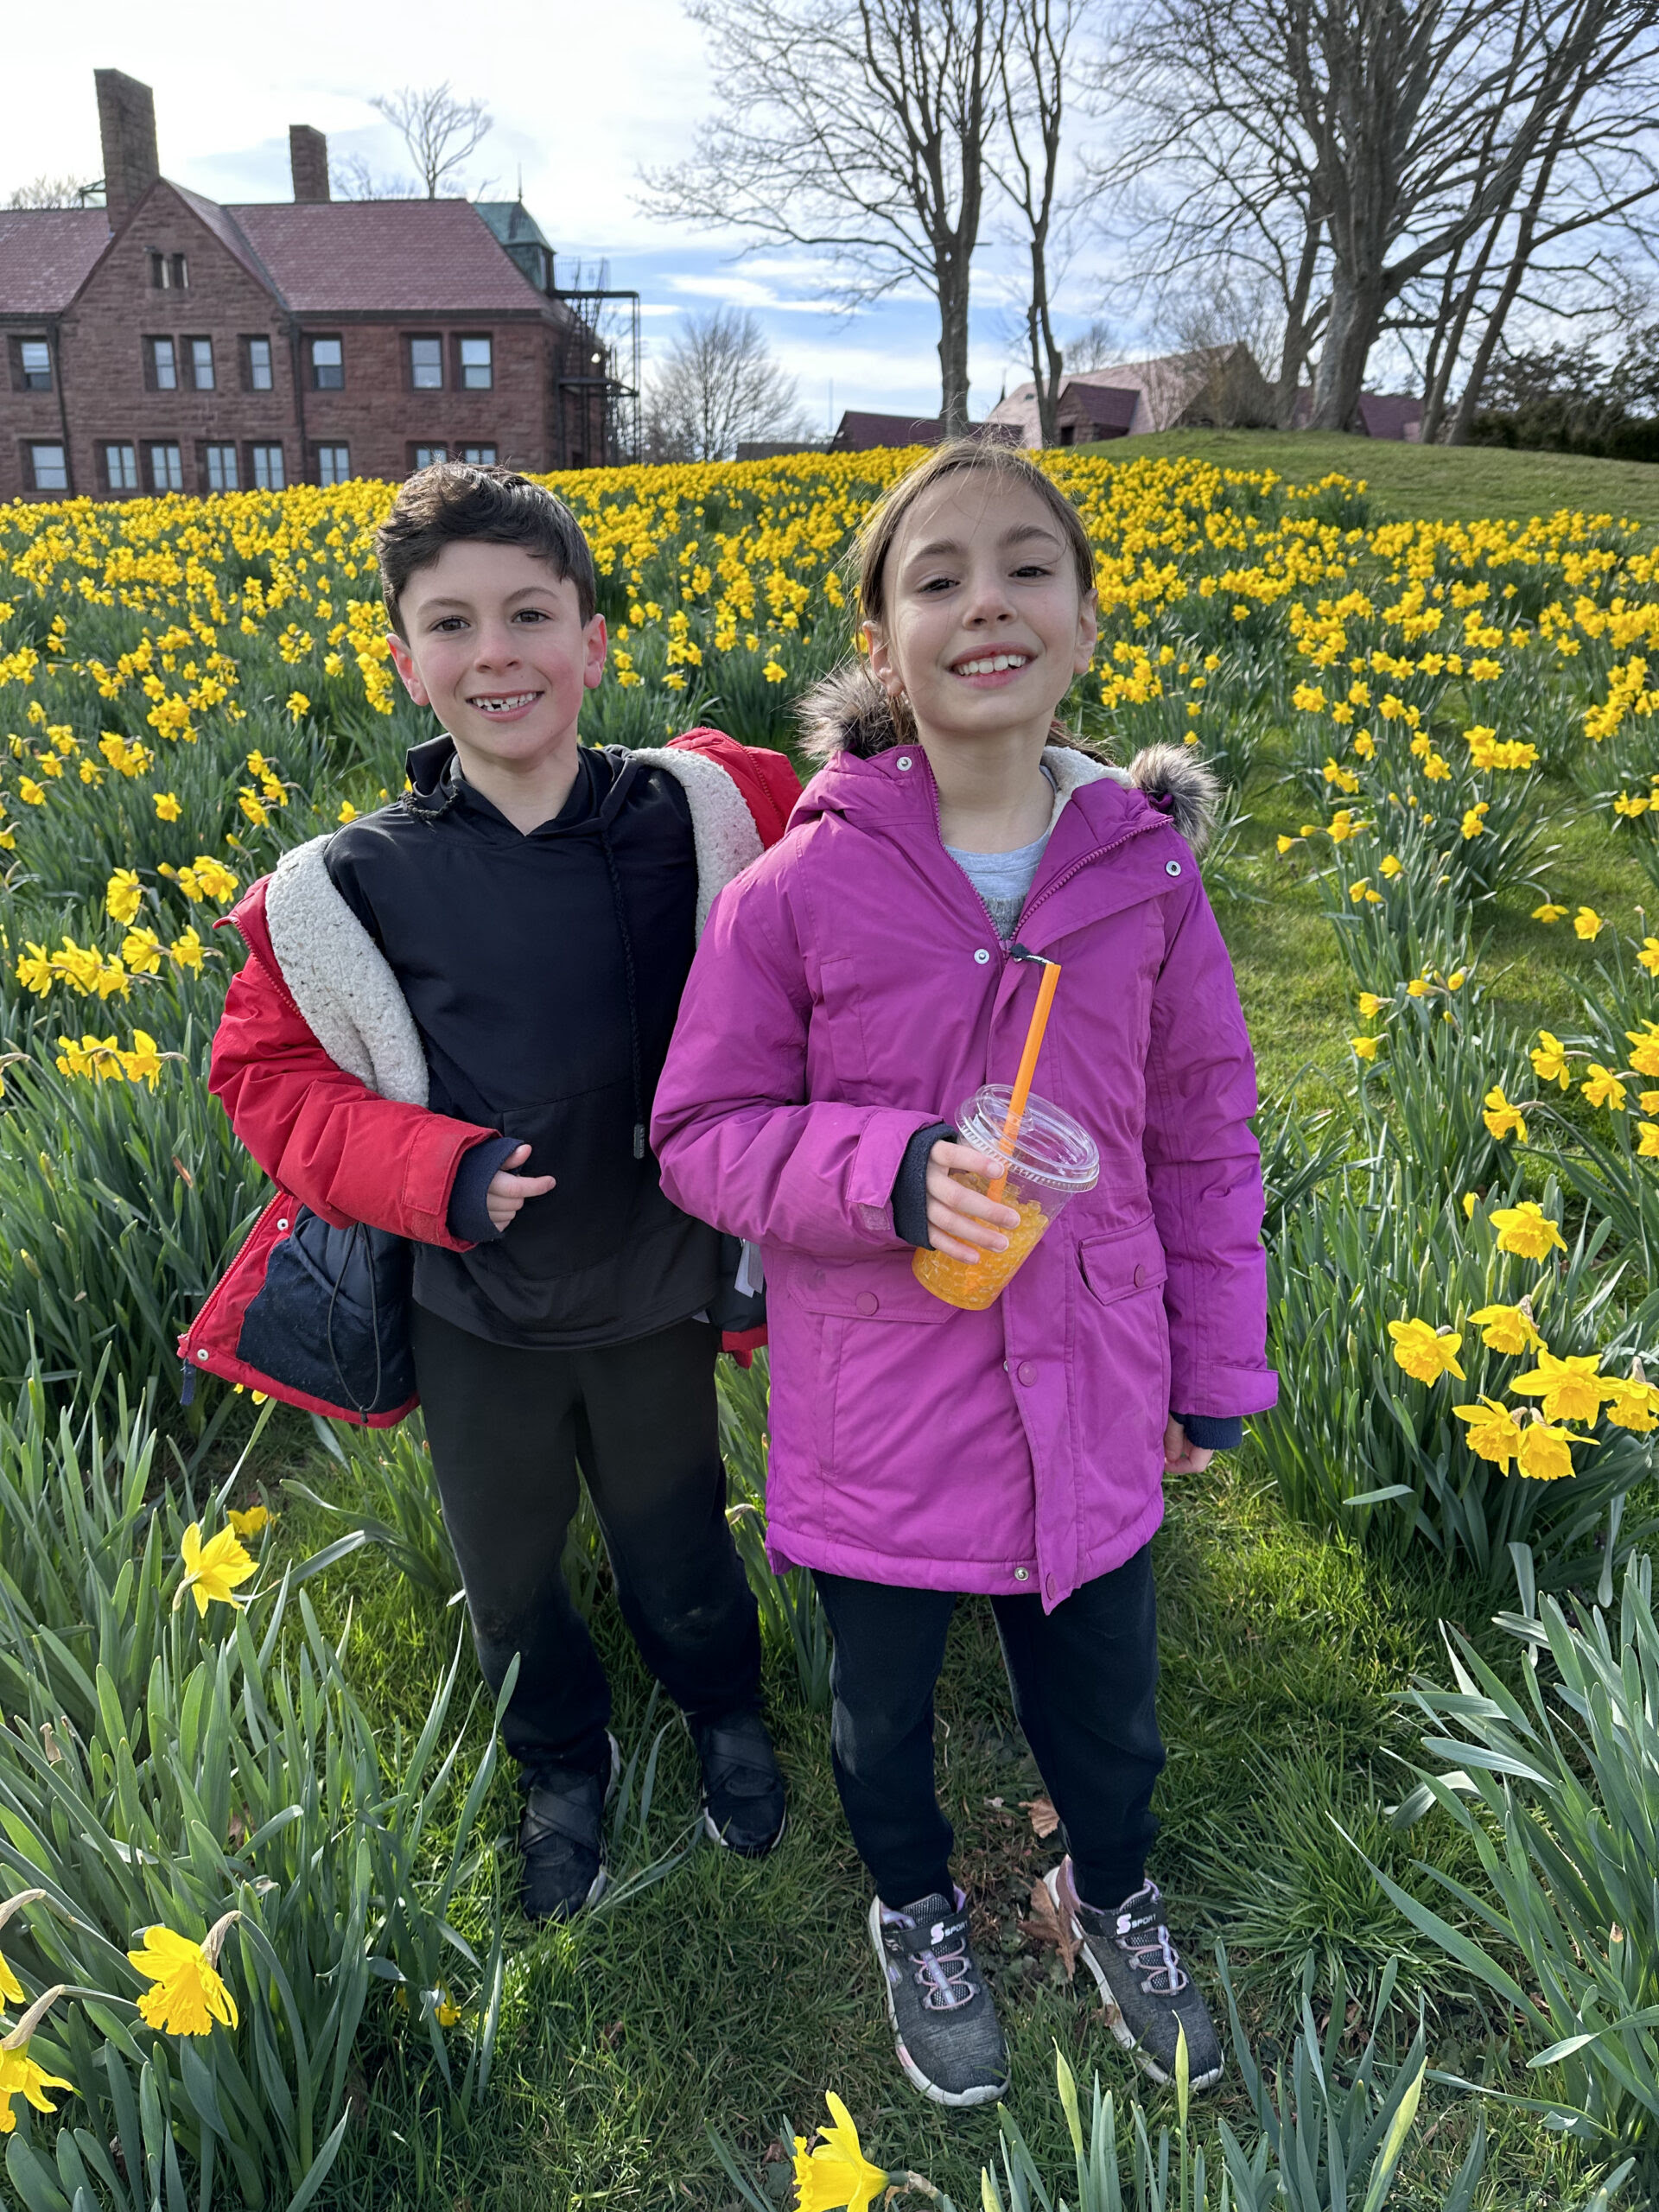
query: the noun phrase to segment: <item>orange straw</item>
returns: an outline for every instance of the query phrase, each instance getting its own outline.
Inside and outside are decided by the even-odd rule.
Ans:
[[[999,1146],[1005,1155],[1012,1153],[1026,1112],[1039,1056],[1061,971],[1059,963],[1046,961],[1037,1000],[1030,1024]],[[989,1185],[986,1195],[994,1201],[1001,1201],[1007,1178],[1006,1172]]]

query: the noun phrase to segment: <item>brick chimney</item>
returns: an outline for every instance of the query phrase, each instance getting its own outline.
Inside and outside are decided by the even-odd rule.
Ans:
[[[106,207],[117,221],[131,209],[160,175],[152,88],[114,69],[98,69],[94,73],[100,132]]]
[[[331,197],[327,137],[323,133],[308,125],[296,124],[289,126],[290,162],[295,203],[327,202]]]

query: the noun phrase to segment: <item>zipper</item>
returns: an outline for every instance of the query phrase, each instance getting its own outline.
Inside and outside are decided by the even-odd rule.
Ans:
[[[1133,824],[1109,843],[1102,846],[1072,863],[1032,899],[1028,901],[1020,918],[1022,931],[1029,914],[1090,866],[1110,855],[1135,837],[1163,825],[1166,817],[1159,816],[1153,821]]]

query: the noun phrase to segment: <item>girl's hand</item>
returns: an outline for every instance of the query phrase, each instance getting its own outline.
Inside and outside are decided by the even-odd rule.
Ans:
[[[1197,1473],[1207,1466],[1214,1455],[1213,1451],[1190,1444],[1181,1424],[1172,1416],[1167,1422],[1164,1441],[1165,1473],[1169,1474]]]
[[[513,1221],[527,1199],[548,1193],[555,1187],[556,1179],[550,1176],[526,1176],[510,1172],[528,1160],[531,1148],[528,1143],[521,1143],[508,1155],[486,1187],[486,1205],[491,1221],[499,1232],[504,1232]]]
[[[930,1151],[926,1180],[928,1230],[934,1249],[971,1265],[986,1253],[1007,1250],[1009,1233],[1019,1226],[1020,1216],[1015,1208],[994,1201],[955,1178],[976,1174],[990,1184],[1005,1172],[1002,1163],[961,1143],[941,1140]]]

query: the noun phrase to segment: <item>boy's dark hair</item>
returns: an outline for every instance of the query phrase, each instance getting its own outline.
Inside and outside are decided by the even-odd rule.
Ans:
[[[391,629],[404,636],[399,601],[413,574],[436,560],[448,544],[469,541],[518,546],[546,563],[557,578],[574,583],[584,627],[596,611],[596,582],[591,550],[570,509],[545,487],[508,468],[445,461],[420,470],[406,480],[375,540],[383,594]]]

